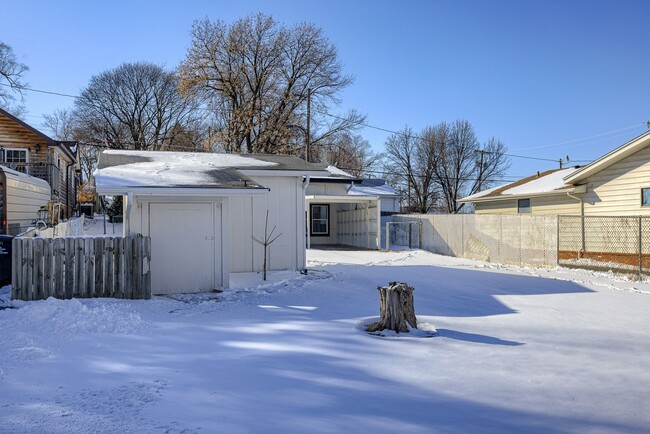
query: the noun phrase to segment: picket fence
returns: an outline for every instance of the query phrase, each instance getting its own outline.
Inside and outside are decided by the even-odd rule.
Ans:
[[[29,300],[38,300],[52,297],[64,299],[74,298],[108,297],[134,299],[151,299],[151,275],[150,271],[151,245],[151,238],[137,235],[130,237],[72,237],[45,239],[16,237],[12,243],[12,299]]]

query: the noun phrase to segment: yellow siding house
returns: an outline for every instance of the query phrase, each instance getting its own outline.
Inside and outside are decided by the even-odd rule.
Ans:
[[[570,215],[627,216],[650,215],[650,132],[646,132],[583,167],[573,167],[546,171],[503,186],[483,191],[459,200],[460,202],[474,204],[476,214],[521,214],[542,215],[547,214]]]

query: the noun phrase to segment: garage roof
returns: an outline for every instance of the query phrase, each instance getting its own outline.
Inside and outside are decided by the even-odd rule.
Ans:
[[[261,171],[269,173],[292,172],[292,174],[325,170],[323,166],[306,162],[297,157],[278,155],[247,155],[231,154],[139,151],[119,150],[105,150],[100,156],[97,169],[94,174],[98,190],[132,187],[145,188],[169,187],[194,188],[259,189],[264,187],[254,182],[243,172],[257,173]]]

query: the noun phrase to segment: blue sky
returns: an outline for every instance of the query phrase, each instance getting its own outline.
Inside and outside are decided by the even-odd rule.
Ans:
[[[646,23],[650,12],[649,1],[289,1],[119,1],[103,2],[81,1],[24,1],[3,3],[0,21],[0,39],[14,48],[17,56],[31,68],[26,78],[32,88],[78,95],[91,76],[128,61],[149,61],[174,68],[184,57],[193,20],[206,17],[228,21],[262,11],[287,24],[308,20],[322,28],[337,47],[346,72],[355,76],[355,82],[343,93],[341,106],[331,110],[335,113],[354,108],[366,114],[370,125],[397,131],[408,124],[417,131],[430,124],[462,118],[471,121],[481,142],[495,136],[505,143],[511,154],[556,160],[568,154],[572,161],[594,159],[647,130],[644,123],[650,119],[650,58],[647,54],[650,38]],[[70,98],[27,93],[25,103],[28,110],[27,121],[39,128],[42,114],[73,105]],[[507,175],[517,177],[556,167],[558,163],[515,158]],[[379,151],[388,134],[368,127],[360,132]]]

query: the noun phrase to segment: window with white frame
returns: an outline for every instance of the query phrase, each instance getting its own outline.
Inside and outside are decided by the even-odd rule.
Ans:
[[[4,149],[4,162],[11,168],[20,172],[27,173],[27,168],[26,163],[28,162],[27,155],[27,149]]]
[[[329,236],[329,205],[325,204],[312,204],[310,207],[311,220],[310,225],[311,232],[309,233],[313,236]]]

